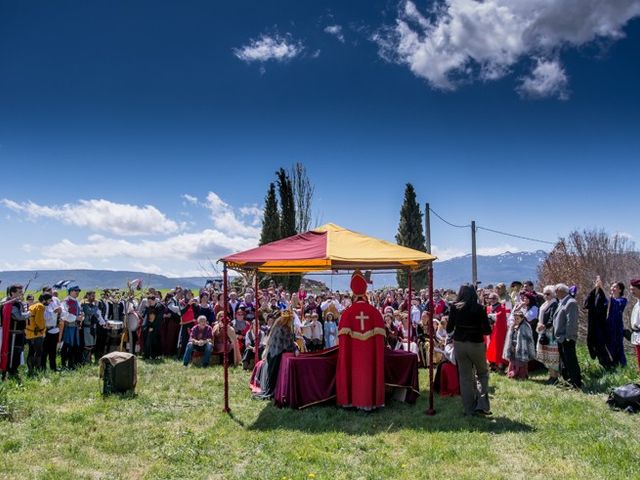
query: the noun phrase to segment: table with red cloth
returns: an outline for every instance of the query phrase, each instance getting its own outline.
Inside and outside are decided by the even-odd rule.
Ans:
[[[336,375],[338,347],[318,352],[302,353],[296,356],[292,353],[285,353],[282,358],[274,396],[275,406],[299,409],[334,400],[336,393]],[[415,403],[419,394],[418,371],[418,357],[414,353],[385,349],[384,369],[385,373],[385,386],[392,388],[400,388],[405,389],[404,401],[408,403]],[[254,369],[249,385],[255,393],[260,391],[255,378],[263,362],[259,362]]]

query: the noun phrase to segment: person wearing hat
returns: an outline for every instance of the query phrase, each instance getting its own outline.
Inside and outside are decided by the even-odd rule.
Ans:
[[[631,338],[631,342],[635,347],[639,371],[640,369],[640,278],[635,278],[630,281],[631,288],[630,286],[631,293],[637,300],[632,310],[630,322],[632,333]]]
[[[384,321],[379,310],[369,303],[367,297],[367,281],[360,271],[356,270],[352,276],[351,284],[354,300],[352,304],[342,312],[338,328],[339,341],[338,362],[336,380],[336,401],[339,406],[360,408],[368,411],[385,405],[384,362],[385,340],[386,331]]]
[[[67,298],[62,303],[62,308],[61,317],[63,322],[61,358],[63,368],[74,369],[79,362],[82,353],[80,349],[79,328],[83,320],[83,314],[78,298],[81,288],[77,285],[70,285],[67,290],[68,294]]]
[[[556,296],[559,302],[553,320],[553,325],[554,335],[557,340],[561,363],[561,371],[563,378],[569,382],[574,388],[581,388],[582,384],[581,373],[580,367],[576,355],[576,344],[578,336],[578,305],[575,299],[569,294],[570,290],[566,284],[558,284],[556,287]]]

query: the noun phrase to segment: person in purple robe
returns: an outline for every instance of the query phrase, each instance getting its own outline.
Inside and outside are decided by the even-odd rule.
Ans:
[[[610,291],[611,295],[609,302],[606,323],[607,333],[607,348],[610,353],[613,367],[621,366],[624,367],[627,363],[623,345],[624,335],[623,314],[627,304],[627,298],[624,297],[625,285],[621,282],[616,282],[612,284]]]

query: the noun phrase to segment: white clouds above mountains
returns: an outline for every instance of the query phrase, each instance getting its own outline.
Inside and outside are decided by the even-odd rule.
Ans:
[[[179,228],[178,224],[154,207],[150,205],[140,206],[112,202],[104,199],[80,200],[75,204],[65,204],[61,206],[50,206],[40,205],[30,201],[20,203],[7,199],[1,199],[0,203],[9,209],[17,213],[26,215],[27,219],[34,220],[45,218],[57,220],[65,224],[113,234],[123,236],[128,236],[175,233]]]
[[[16,213],[14,221],[21,217],[30,219],[49,218],[69,226],[69,236],[64,232],[55,243],[37,246],[31,243],[21,249],[18,244],[13,251],[19,252],[10,262],[0,262],[0,270],[90,268],[105,262],[123,267],[142,271],[167,274],[171,276],[190,274],[199,271],[198,266],[236,251],[245,250],[257,246],[260,233],[261,210],[256,204],[236,208],[223,201],[215,192],[208,192],[206,199],[200,201],[196,196],[185,194],[181,196],[183,201],[198,208],[204,224],[199,231],[186,231],[153,206],[140,206],[121,204],[105,200],[90,200],[59,206],[45,206],[30,202],[18,202],[7,199],[0,200],[0,204]],[[85,241],[79,241],[72,237],[72,228],[103,232],[89,235]],[[123,236],[154,235],[154,239],[127,239]],[[20,228],[26,231],[27,224]]]
[[[423,78],[434,88],[453,91],[461,84],[475,79],[494,80],[507,75],[517,62],[525,58],[539,59],[531,74],[520,87],[521,93],[540,97],[547,96],[566,97],[566,76],[557,55],[564,47],[579,47],[595,40],[617,40],[624,36],[623,28],[628,21],[640,14],[640,0],[532,0],[524,1],[502,0],[443,0],[434,3],[428,11],[421,12],[413,1],[407,1],[402,4],[395,25],[380,30],[372,37],[379,47],[379,53],[385,60],[407,65],[416,76]]]
[[[289,34],[282,36],[277,33],[273,35],[263,34],[260,38],[251,40],[247,45],[237,48],[233,50],[234,55],[239,59],[248,63],[255,62],[265,62],[271,60],[282,62],[293,59],[301,54],[304,50],[304,46],[301,41],[294,41]]]

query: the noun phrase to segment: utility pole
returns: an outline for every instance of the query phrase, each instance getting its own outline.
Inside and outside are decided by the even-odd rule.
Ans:
[[[430,217],[430,204],[426,202],[425,209],[425,228],[426,250],[427,253],[431,254],[431,240]]]
[[[476,222],[472,220],[471,224],[472,254],[472,284],[476,289],[478,280],[477,277],[477,261],[476,238]]]

